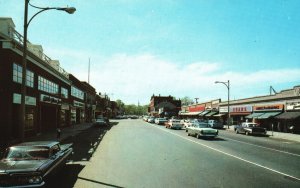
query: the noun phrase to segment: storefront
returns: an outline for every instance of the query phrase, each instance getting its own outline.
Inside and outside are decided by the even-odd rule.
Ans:
[[[39,132],[46,132],[50,130],[54,130],[59,127],[60,122],[60,118],[61,100],[59,98],[44,94],[40,94],[39,111]]]
[[[237,125],[241,123],[242,122],[246,121],[246,118],[245,117],[252,113],[252,106],[250,105],[236,105],[234,106],[230,106],[230,115],[234,125]]]
[[[85,104],[81,102],[77,101],[74,100],[73,103],[73,107],[71,109],[71,120],[73,124],[79,124],[84,122],[85,120]]]
[[[35,97],[27,96],[25,98],[25,105],[26,103],[25,112],[25,122],[24,131],[25,136],[30,136],[34,135],[38,132],[37,117],[37,104],[36,99]],[[13,104],[12,113],[15,114],[19,114],[20,107],[21,101],[21,95],[16,93],[13,93]],[[18,136],[18,118],[13,118],[12,121],[12,136],[15,138],[19,137]]]
[[[253,106],[253,113],[245,117],[248,119],[251,119],[252,121],[257,123],[261,126],[270,130],[274,129],[275,123],[276,125],[278,121],[277,120],[273,118],[283,112],[284,106],[284,104],[276,103],[274,104],[269,104],[261,105],[261,104]]]
[[[278,123],[276,129],[278,129],[278,131],[296,133],[300,134],[300,102],[287,102],[285,112],[275,117],[278,121]]]

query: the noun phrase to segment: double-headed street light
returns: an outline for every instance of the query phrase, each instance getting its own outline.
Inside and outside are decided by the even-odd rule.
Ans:
[[[30,4],[30,0],[25,0],[24,22],[23,45],[23,53],[22,62],[23,66],[22,70],[22,74],[21,95],[21,99],[19,121],[19,136],[22,142],[24,138],[25,118],[26,110],[25,106],[26,88],[26,80],[27,60],[27,32],[29,24],[30,24],[34,17],[43,12],[49,10],[55,10],[64,11],[70,14],[73,14],[76,10],[76,8],[72,7],[63,7],[65,8],[59,7],[40,7]],[[29,5],[34,8],[39,9],[39,11],[32,16],[28,22],[28,5]]]
[[[227,100],[228,103],[227,105],[228,109],[228,113],[227,122],[228,130],[231,123],[230,120],[230,113],[229,109],[231,109],[229,107],[230,103],[229,105],[230,95],[230,81],[228,80],[227,82],[215,81],[215,84],[219,83],[223,84],[227,87],[228,91],[228,102]]]

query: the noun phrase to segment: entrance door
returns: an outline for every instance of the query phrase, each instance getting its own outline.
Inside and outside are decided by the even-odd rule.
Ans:
[[[41,120],[40,120],[42,132],[45,132],[51,130],[55,130],[57,127],[57,121],[58,123],[57,114],[57,108],[55,106],[45,105],[41,105],[41,115],[40,113]]]

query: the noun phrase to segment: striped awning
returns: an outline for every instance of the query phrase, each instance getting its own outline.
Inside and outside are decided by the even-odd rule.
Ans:
[[[248,119],[257,118],[265,113],[253,113],[245,117],[246,118]]]

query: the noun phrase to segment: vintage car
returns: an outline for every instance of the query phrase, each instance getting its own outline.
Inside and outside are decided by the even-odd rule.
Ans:
[[[242,124],[235,127],[235,130],[236,134],[243,133],[247,135],[251,134],[254,135],[266,135],[267,132],[265,128],[261,127],[259,127],[257,123],[247,122],[243,122]]]
[[[223,123],[220,122],[216,120],[208,120],[207,122],[210,126],[211,128],[222,129],[224,128]]]
[[[165,124],[166,129],[167,128],[174,129],[182,129],[183,126],[180,120],[176,119],[171,119],[166,123]]]
[[[163,125],[167,122],[169,121],[165,118],[156,118],[155,120],[155,124],[159,125]]]
[[[154,123],[155,121],[155,117],[152,116],[148,118],[147,121],[148,122],[150,123]]]
[[[210,125],[208,123],[204,122],[194,122],[191,126],[187,128],[187,135],[190,136],[196,136],[199,140],[199,138],[203,137],[216,138],[214,137],[218,136],[218,130],[210,128]]]
[[[103,118],[97,118],[95,122],[94,121],[94,125],[99,126],[104,126],[108,125],[107,120],[106,120]]]
[[[45,179],[51,174],[53,174],[62,168],[70,158],[73,152],[72,144],[68,144],[60,145],[60,143],[56,141],[39,141],[37,142],[26,142],[7,148],[4,153],[3,157],[0,162],[0,187],[42,187],[45,183]]]

